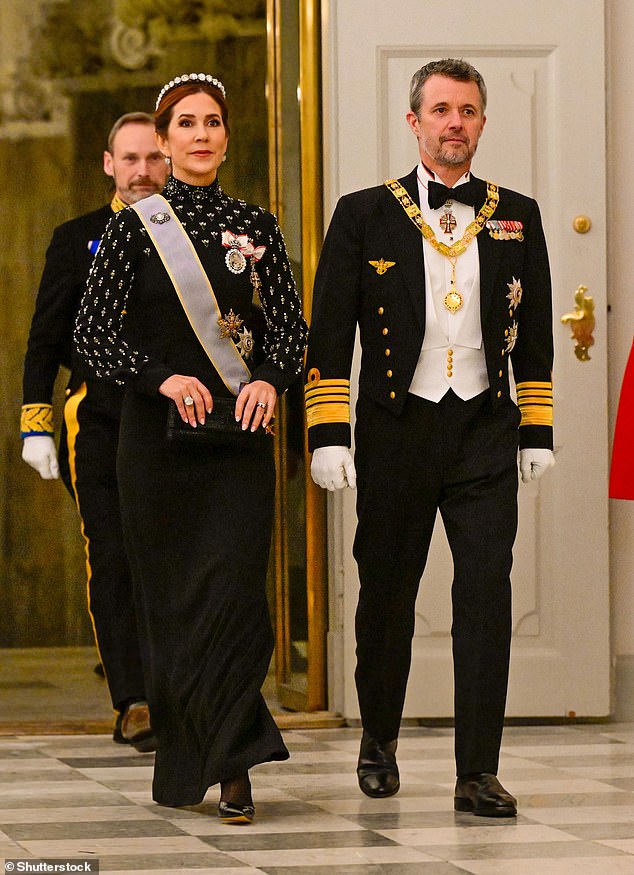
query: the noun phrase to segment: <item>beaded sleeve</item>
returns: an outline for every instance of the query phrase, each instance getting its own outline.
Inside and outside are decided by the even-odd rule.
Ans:
[[[281,230],[273,216],[263,212],[263,216],[269,220],[270,227],[258,235],[258,243],[267,247],[264,255],[256,269],[261,282],[260,297],[267,327],[264,345],[266,360],[261,367],[265,371],[270,364],[285,373],[289,382],[301,373],[307,334],[307,327],[302,315],[302,310]],[[256,368],[254,378],[259,376],[260,368]],[[268,379],[262,374],[261,379]]]
[[[134,267],[147,243],[147,236],[135,214],[129,210],[122,210],[110,219],[92,266],[77,317],[74,338],[77,351],[84,359],[93,374],[101,378],[115,378],[119,383],[123,375],[135,375],[149,359],[138,351],[131,349],[122,336],[122,326],[128,296],[134,277]]]

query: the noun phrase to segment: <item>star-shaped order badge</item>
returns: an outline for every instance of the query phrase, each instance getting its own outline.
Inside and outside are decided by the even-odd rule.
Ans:
[[[522,297],[522,289],[520,281],[514,277],[511,283],[507,283],[507,286],[510,290],[506,297],[510,300],[510,305],[515,308],[519,307]]]
[[[238,332],[238,337],[239,339],[236,344],[237,349],[244,358],[250,358],[252,355],[254,347],[254,342],[252,332],[245,327],[241,332]]]
[[[220,328],[220,338],[237,338],[239,331],[245,321],[238,315],[234,313],[231,308],[229,312],[225,317],[218,318],[218,324]]]
[[[517,340],[518,332],[518,325],[517,321],[514,321],[509,329],[505,330],[506,342],[506,352],[509,353],[513,350]]]

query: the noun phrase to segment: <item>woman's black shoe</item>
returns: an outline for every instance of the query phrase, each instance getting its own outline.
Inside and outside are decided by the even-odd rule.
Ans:
[[[230,802],[220,801],[218,808],[218,816],[221,822],[231,824],[249,824],[253,821],[255,814],[255,809],[253,804],[239,804]]]

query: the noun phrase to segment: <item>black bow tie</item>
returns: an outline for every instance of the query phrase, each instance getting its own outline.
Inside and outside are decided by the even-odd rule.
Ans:
[[[440,207],[448,200],[455,200],[470,206],[475,207],[477,200],[477,184],[473,179],[468,182],[460,185],[454,188],[449,188],[443,184],[431,180],[428,185],[428,202],[431,209],[436,209]]]

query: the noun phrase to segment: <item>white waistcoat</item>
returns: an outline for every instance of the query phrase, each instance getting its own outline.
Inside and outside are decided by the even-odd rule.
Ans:
[[[480,281],[477,239],[456,260],[456,286],[463,299],[462,307],[454,313],[448,312],[443,303],[444,296],[451,289],[451,262],[422,238],[425,278],[425,337],[409,391],[428,400],[438,402],[450,388],[463,400],[469,400],[489,387],[480,320]],[[442,231],[439,222],[445,211],[443,207],[433,210],[428,206],[426,185],[430,177],[424,167],[419,163],[418,178],[420,203],[424,220],[434,231],[438,240],[448,245],[461,239],[468,224],[474,220],[475,213],[472,207],[453,201],[451,211],[457,223],[451,237]],[[468,180],[468,174],[455,184],[457,185]]]

